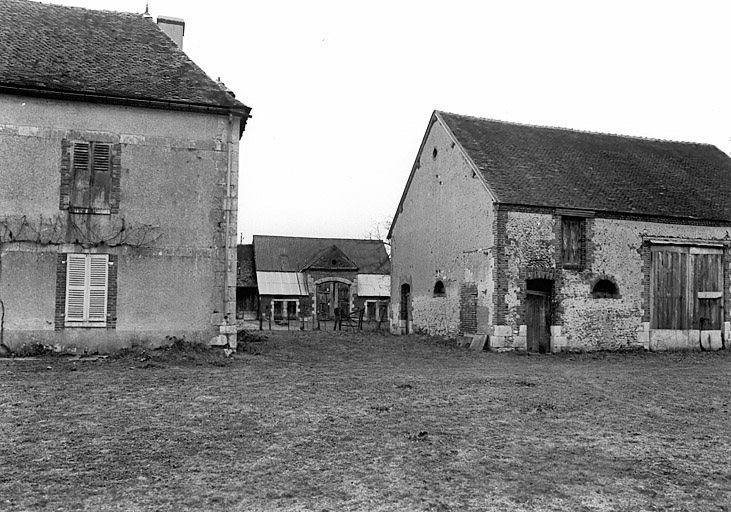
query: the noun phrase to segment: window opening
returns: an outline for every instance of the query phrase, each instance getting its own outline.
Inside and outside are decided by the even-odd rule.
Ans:
[[[615,283],[610,280],[606,279],[602,279],[597,282],[594,286],[590,295],[594,298],[619,298],[619,292],[617,287]]]
[[[584,254],[584,240],[583,233],[585,220],[581,218],[569,217],[562,217],[562,252],[564,265],[568,267],[580,268],[583,264]]]
[[[439,280],[435,283],[434,287],[433,292],[434,297],[440,297],[445,296],[445,287],[444,283],[440,280]]]
[[[72,178],[69,202],[69,211],[76,213],[94,213],[109,214],[111,210],[112,158],[112,144],[96,142],[74,142],[72,146],[71,160]]]
[[[108,254],[68,254],[67,258],[66,287],[65,322],[66,326],[94,327],[93,326],[106,326],[108,285]]]

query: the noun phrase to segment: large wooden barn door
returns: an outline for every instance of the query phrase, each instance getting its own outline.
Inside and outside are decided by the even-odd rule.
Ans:
[[[672,246],[659,245],[651,247],[651,348],[702,348],[712,345],[716,339],[720,340],[722,321],[723,284],[722,249],[711,247]]]
[[[708,249],[699,248],[691,250],[690,257],[694,267],[693,274],[692,295],[694,299],[693,308],[693,329],[708,330],[721,330],[722,326],[723,269],[722,264],[722,254],[720,249]]]

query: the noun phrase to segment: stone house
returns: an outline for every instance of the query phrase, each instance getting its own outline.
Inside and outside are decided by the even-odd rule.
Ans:
[[[0,304],[3,316],[3,340],[12,350],[35,342],[65,350],[105,351],[137,344],[162,344],[168,336],[235,346],[235,316],[238,155],[240,138],[251,110],[210,78],[181,50],[184,21],[160,17],[156,24],[149,15],[89,10],[22,0],[0,0],[0,199]]]
[[[448,337],[486,335],[490,349],[514,349],[540,352],[570,350],[620,349],[719,348],[731,339],[731,158],[712,145],[666,141],[516,124],[434,111],[432,115],[389,233],[392,245],[392,286],[391,327],[394,332],[421,331]]]
[[[239,288],[240,303],[243,307],[238,313],[239,318],[270,317],[276,322],[293,321],[334,320],[337,309],[349,313],[355,310],[364,310],[364,319],[377,322],[386,315],[390,291],[390,261],[383,242],[379,240],[270,236],[254,235],[252,245],[239,246],[240,255],[251,254],[252,263],[240,262],[240,282],[244,285]],[[255,292],[251,287],[251,267],[255,275]]]

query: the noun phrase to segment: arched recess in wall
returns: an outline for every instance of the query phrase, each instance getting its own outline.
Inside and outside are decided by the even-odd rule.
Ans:
[[[411,307],[411,294],[410,285],[406,283],[403,283],[400,289],[400,295],[399,316],[402,334],[409,334],[409,324],[410,316],[409,311]]]
[[[434,286],[433,292],[433,296],[436,297],[444,297],[446,294],[446,290],[443,281],[439,280],[437,280]]]
[[[607,298],[616,299],[620,298],[619,290],[615,282],[610,278],[602,278],[597,280],[592,287],[591,297],[596,299],[601,298]]]

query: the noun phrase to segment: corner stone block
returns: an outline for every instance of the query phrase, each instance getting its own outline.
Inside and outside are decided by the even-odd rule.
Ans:
[[[643,332],[639,332],[637,338],[637,342],[642,345],[645,349],[645,350],[649,350],[650,348],[650,334],[649,332],[641,331]]]
[[[513,334],[512,328],[510,326],[502,325],[495,325],[494,328],[494,334],[496,337],[500,337],[504,338],[512,336]]]
[[[505,336],[490,336],[489,341],[489,348],[492,350],[496,350],[505,348],[506,340]]]
[[[209,341],[209,345],[214,346],[224,346],[228,345],[228,341],[227,336],[223,334],[218,334],[220,335],[215,336]]]
[[[210,320],[212,325],[223,325],[224,323],[224,314],[222,313],[213,313],[211,316],[211,320]]]
[[[520,325],[519,328],[518,336],[521,337],[526,337],[527,335],[527,325]]]
[[[235,324],[227,324],[223,325],[220,325],[219,330],[220,334],[236,334],[237,332],[237,325]]]
[[[567,337],[563,336],[551,336],[551,349],[553,353],[557,353],[563,351],[566,347],[568,343]]]
[[[711,332],[707,333],[707,343],[706,345],[710,350],[715,351],[720,350],[723,346],[722,339],[720,330],[719,331]]]
[[[561,337],[562,335],[562,326],[550,326],[550,332],[551,338]]]
[[[513,348],[517,350],[526,351],[527,351],[527,336],[515,336],[514,339]]]

